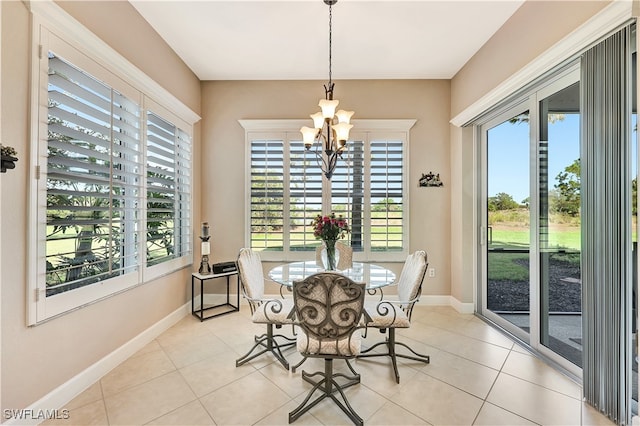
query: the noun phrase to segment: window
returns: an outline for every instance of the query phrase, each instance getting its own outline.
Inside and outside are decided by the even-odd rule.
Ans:
[[[346,151],[339,162],[331,181],[325,180],[317,163],[314,152],[305,150],[300,134],[296,129],[302,125],[297,121],[261,120],[240,120],[247,132],[248,156],[248,188],[251,197],[248,206],[247,245],[253,249],[261,251],[261,257],[267,260],[296,260],[310,257],[305,252],[313,251],[320,243],[314,237],[309,225],[315,216],[323,212],[323,206],[345,217],[352,230],[345,242],[353,247],[355,257],[361,260],[404,260],[408,251],[408,204],[406,178],[408,131],[414,120],[373,120],[369,123],[357,125],[359,133],[354,133]]]
[[[190,148],[190,138],[186,133],[153,112],[147,111],[147,194],[146,259],[148,267],[188,254],[191,247],[191,228],[190,207],[191,203]]]
[[[48,102],[48,128],[46,190],[46,298],[113,277],[136,271],[137,246],[127,243],[130,234],[135,242],[139,219],[137,215],[140,152],[140,106],[91,76],[51,53],[49,57]]]
[[[38,65],[40,72],[35,80],[44,81],[38,94],[39,132],[37,144],[39,176],[35,176],[37,200],[34,204],[37,238],[33,244],[38,257],[35,266],[35,301],[30,303],[29,322],[33,324],[136,285],[191,263],[191,126],[129,84],[47,31],[43,31],[43,50],[47,53]]]

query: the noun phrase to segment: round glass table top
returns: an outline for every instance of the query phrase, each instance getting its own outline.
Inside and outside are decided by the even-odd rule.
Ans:
[[[394,283],[396,278],[395,274],[391,271],[381,266],[369,263],[353,262],[352,267],[345,270],[339,270],[333,271],[348,277],[355,282],[366,282],[366,289],[376,289],[390,285]],[[323,267],[318,265],[313,261],[305,261],[295,262],[279,265],[271,269],[268,274],[270,279],[283,285],[289,287],[293,287],[293,281],[299,281],[313,274],[326,271]]]

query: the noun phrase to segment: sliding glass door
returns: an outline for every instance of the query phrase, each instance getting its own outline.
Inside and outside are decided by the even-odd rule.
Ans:
[[[539,89],[522,98],[520,102],[479,127],[483,170],[481,244],[482,288],[480,294],[482,303],[481,314],[496,323],[575,374],[579,374],[581,363],[581,336],[580,215],[580,95],[578,69],[574,68],[555,78]]]
[[[485,139],[486,188],[484,208],[486,224],[483,228],[483,238],[487,244],[483,264],[486,268],[485,282],[486,288],[484,300],[487,309],[494,321],[501,322],[514,333],[522,337],[529,333],[530,289],[529,265],[531,232],[530,225],[530,114],[525,105],[521,105],[496,118],[486,125],[483,135]]]
[[[561,80],[538,92],[539,129],[538,138],[538,197],[539,291],[539,343],[578,367],[582,367],[582,327],[581,304],[582,286],[580,268],[581,231],[580,208],[580,92],[579,81],[566,86],[566,80]]]

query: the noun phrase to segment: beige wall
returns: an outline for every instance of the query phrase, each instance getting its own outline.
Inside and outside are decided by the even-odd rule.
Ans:
[[[449,212],[451,188],[449,166],[449,80],[425,80],[372,81],[350,80],[336,82],[335,97],[340,100],[342,107],[355,111],[354,119],[418,119],[410,134],[409,163],[410,230],[410,251],[422,249],[428,251],[430,267],[436,267],[437,277],[425,279],[423,295],[449,295]],[[212,225],[212,253],[214,261],[235,259],[240,248],[244,246],[245,230],[245,142],[244,129],[238,124],[238,119],[303,119],[317,110],[317,100],[324,96],[323,82],[317,81],[217,81],[203,83],[202,100],[203,172],[202,217]],[[444,182],[444,188],[418,188],[417,183],[421,173],[438,172]],[[391,268],[399,272],[399,264],[392,264]]]
[[[200,108],[200,89],[199,82],[189,68],[127,1],[118,0],[114,1],[87,0],[83,1],[56,1],[56,3],[119,53],[179,99],[187,106],[197,113]]]
[[[546,51],[608,5],[610,1],[526,1],[492,38],[473,56],[451,81],[451,119],[456,116]],[[477,202],[474,191],[477,184],[474,178],[473,135],[470,130],[452,126],[450,131],[452,182],[452,217],[451,240],[452,296],[463,302],[473,302],[473,297],[475,230],[473,224],[473,209]]]
[[[467,63],[453,78],[451,84],[451,118],[455,116],[512,75],[521,69],[608,5],[610,1],[532,1],[525,2],[503,26]]]
[[[20,158],[15,169],[1,175],[2,183],[0,225],[2,229],[2,269],[0,273],[2,326],[1,359],[2,409],[17,409],[27,407],[186,303],[188,298],[189,269],[178,272],[70,313],[35,327],[26,327],[26,300],[27,264],[36,259],[27,259],[27,231],[29,226],[27,204],[30,142],[28,105],[30,42],[30,14],[22,2],[2,2],[1,49],[2,143],[16,147]],[[98,20],[107,23],[119,22],[110,29],[102,28],[100,35],[147,73],[152,76],[198,113],[200,105],[199,81],[157,37],[151,37],[152,29],[141,21],[131,6],[124,1],[113,5],[118,14],[117,21],[107,4],[97,4],[95,13],[79,5],[69,8],[93,28]],[[120,22],[135,23],[125,31],[121,31]],[[148,52],[138,57],[137,50]],[[199,141],[196,135],[195,144],[197,153]],[[196,162],[196,176],[200,173]],[[155,58],[147,56],[152,51]],[[139,39],[144,45],[136,45]]]

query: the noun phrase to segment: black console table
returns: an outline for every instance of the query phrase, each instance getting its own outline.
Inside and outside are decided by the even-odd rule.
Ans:
[[[240,301],[240,288],[238,274],[237,270],[236,271],[205,275],[198,273],[192,273],[191,285],[192,295],[192,314],[202,321],[218,316],[239,311]],[[204,281],[226,277],[226,302],[210,305],[205,305],[204,300]],[[236,301],[235,305],[231,303],[230,296],[230,276],[236,276]],[[195,280],[200,280],[200,306],[196,310],[195,301],[196,297],[195,290]],[[209,313],[205,317],[205,312]]]

